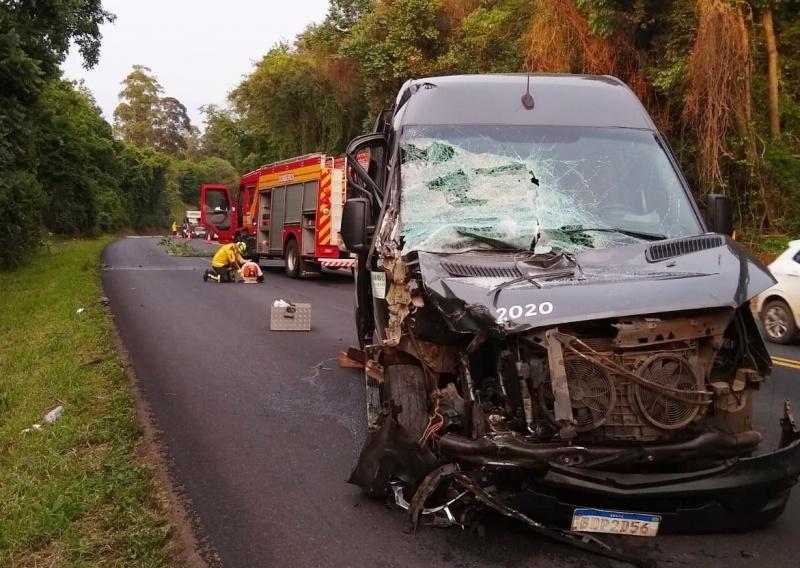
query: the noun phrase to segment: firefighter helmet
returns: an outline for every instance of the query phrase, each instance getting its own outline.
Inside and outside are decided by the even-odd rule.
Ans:
[[[238,245],[238,247],[241,253],[244,254],[246,250],[246,244],[243,242],[239,242]]]

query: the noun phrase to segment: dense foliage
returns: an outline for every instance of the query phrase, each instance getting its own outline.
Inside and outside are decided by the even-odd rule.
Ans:
[[[99,0],[22,0],[0,3],[0,120],[0,209],[4,214],[4,222],[0,224],[0,267],[17,266],[38,243],[43,212],[48,200],[38,175],[40,157],[37,142],[42,114],[39,98],[49,81],[57,77],[59,66],[72,40],[77,44],[86,64],[90,67],[97,61],[100,37],[99,25],[113,17],[100,7]]]
[[[560,72],[610,74],[620,77],[637,93],[671,141],[699,198],[712,191],[729,193],[735,200],[740,230],[751,235],[767,232],[799,233],[800,227],[800,1],[788,0],[331,0],[327,19],[306,29],[291,45],[275,45],[231,95],[232,111],[214,110],[203,143],[212,149],[239,148],[247,140],[246,152],[229,150],[226,156],[238,167],[311,151],[341,152],[351,135],[368,128],[377,111],[391,106],[398,89],[407,78],[443,74],[491,72]]]
[[[757,239],[766,234],[800,233],[800,0],[332,0],[325,20],[310,26],[290,44],[280,43],[268,51],[249,76],[231,91],[231,108],[203,107],[207,128],[201,137],[179,100],[166,95],[149,68],[137,64],[124,80],[113,128],[103,119],[90,94],[82,86],[61,80],[58,68],[73,41],[90,67],[98,60],[101,24],[114,18],[95,0],[23,0],[0,3],[0,203],[6,221],[0,225],[0,268],[14,267],[39,245],[43,229],[64,234],[81,234],[165,224],[196,203],[200,182],[234,183],[237,175],[267,162],[317,150],[339,155],[350,138],[369,129],[377,111],[391,106],[398,89],[408,78],[439,74],[534,71],[613,74],[624,80],[644,102],[672,144],[699,198],[712,191],[729,193],[734,199],[740,231]]]
[[[120,105],[115,113],[117,132],[106,122],[90,93],[81,85],[60,79],[59,68],[71,41],[77,45],[88,67],[97,62],[100,38],[99,25],[114,18],[101,8],[99,0],[22,1],[0,3],[0,190],[0,208],[4,213],[4,222],[0,224],[0,270],[19,266],[40,244],[43,230],[66,235],[86,235],[126,228],[164,227],[183,209],[196,206],[199,183],[206,181],[235,182],[237,173],[227,161],[198,153],[197,130],[192,126],[184,106],[176,98],[166,97],[148,68],[136,65],[124,82]]]

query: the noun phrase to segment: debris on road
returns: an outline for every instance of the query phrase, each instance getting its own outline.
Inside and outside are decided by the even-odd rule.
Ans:
[[[109,297],[103,296],[98,299],[97,303],[103,306],[108,306],[110,303]]]
[[[366,356],[363,350],[350,346],[346,352],[340,352],[338,359],[339,365],[342,368],[355,368],[360,369],[364,368],[366,361]]]
[[[60,405],[51,410],[42,418],[45,423],[51,424],[55,422],[62,416],[64,407]]]
[[[47,412],[44,416],[42,420],[43,424],[50,424],[54,423],[59,420],[63,413],[64,407],[60,405]],[[34,423],[30,428],[26,428],[21,431],[21,433],[28,433],[32,431],[37,431],[42,429],[42,424],[38,423]]]
[[[282,299],[274,301],[270,308],[270,329],[274,331],[311,331],[311,304],[307,303],[292,303]]]
[[[403,503],[402,490],[395,490],[395,496],[399,505],[408,511],[408,519],[411,532],[416,532],[421,515],[432,514],[444,511],[446,518],[441,521],[464,528],[463,524],[457,520],[450,508],[469,493],[474,499],[462,513],[462,518],[476,518],[473,512],[468,509],[477,506],[485,506],[507,517],[520,521],[541,536],[592,553],[638,567],[647,567],[653,565],[652,561],[631,556],[614,549],[603,541],[593,536],[572,531],[548,527],[513,508],[490,493],[490,489],[481,487],[477,482],[460,470],[457,464],[448,463],[431,472],[420,485],[409,504]],[[451,479],[459,488],[452,491],[454,495],[443,505],[430,509],[424,508],[424,504],[439,488],[445,479]]]
[[[81,307],[76,310],[76,314],[80,315],[81,314],[85,311],[85,308]]]

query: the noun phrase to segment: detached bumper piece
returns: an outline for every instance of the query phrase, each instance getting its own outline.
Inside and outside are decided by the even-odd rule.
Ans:
[[[410,504],[398,500],[398,504],[408,511],[409,529],[414,533],[419,526],[421,515],[431,513],[436,510],[424,508],[425,503],[438,489],[443,482],[448,481],[461,490],[460,494],[446,505],[447,516],[454,520],[452,524],[458,525],[447,507],[468,493],[476,502],[505,516],[521,522],[539,536],[636,567],[646,568],[652,566],[651,561],[626,554],[610,546],[603,541],[589,534],[549,527],[510,506],[506,500],[492,494],[459,469],[457,464],[444,464],[430,473],[420,484]]]
[[[720,532],[750,529],[766,524],[781,515],[785,508],[792,488],[800,475],[800,437],[789,401],[784,403],[784,417],[781,421],[782,431],[781,447],[772,453],[735,460],[707,470],[677,474],[625,474],[554,465],[541,477],[529,483],[521,492],[506,496],[505,502],[521,511],[535,515],[538,520],[558,526],[569,526],[575,509],[586,506],[615,510],[652,513],[662,516],[660,532]]]

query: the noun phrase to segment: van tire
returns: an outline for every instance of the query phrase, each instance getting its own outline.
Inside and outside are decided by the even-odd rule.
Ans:
[[[386,385],[386,395],[390,401],[402,408],[397,417],[398,423],[406,429],[415,440],[419,440],[427,428],[429,399],[425,375],[421,366],[410,364],[395,364],[387,366],[384,370],[384,381]]]
[[[294,279],[300,278],[304,270],[304,262],[299,252],[296,240],[294,238],[290,238],[287,243],[285,251],[285,271],[287,276]]]

